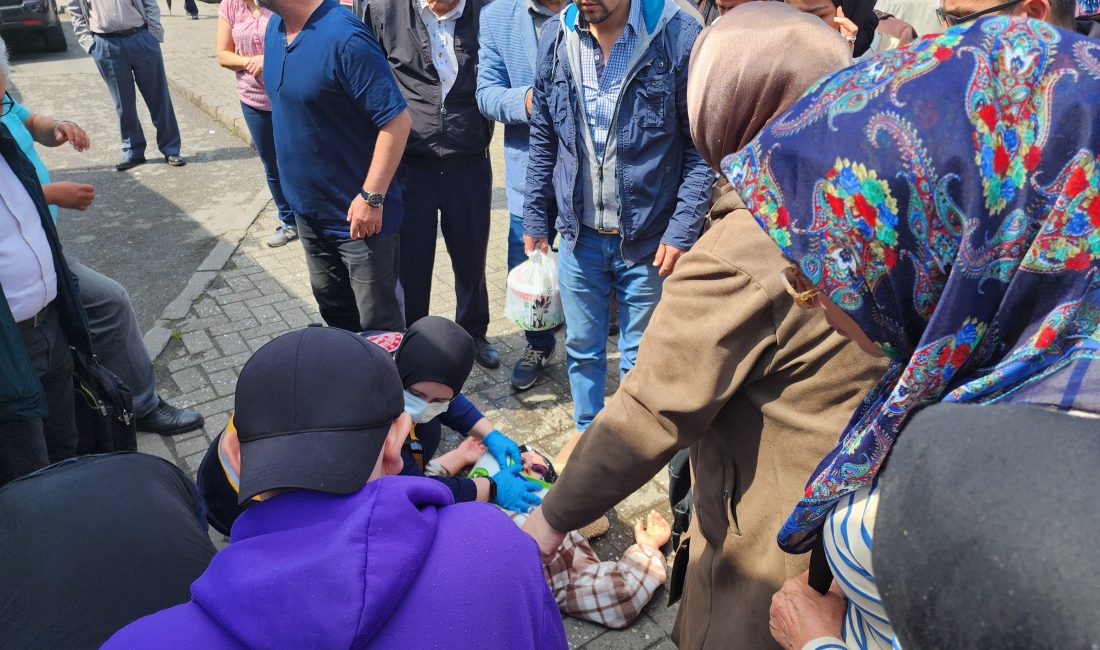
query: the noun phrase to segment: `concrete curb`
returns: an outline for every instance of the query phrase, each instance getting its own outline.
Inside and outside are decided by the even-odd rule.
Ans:
[[[213,99],[194,90],[188,86],[175,80],[169,76],[168,83],[171,89],[186,98],[193,104],[251,146],[253,145],[251,135],[241,115],[231,115],[217,104]]]
[[[264,187],[243,210],[237,224],[238,228],[227,231],[219,237],[214,247],[193,274],[180,294],[167,305],[153,326],[144,336],[144,343],[151,360],[156,360],[163,351],[172,337],[172,322],[186,317],[192,304],[203,294],[210,283],[229,261],[254,221],[265,212],[271,200],[270,192]]]
[[[172,338],[172,322],[186,317],[191,305],[203,294],[209,284],[230,259],[254,221],[265,211],[272,198],[267,188],[261,190],[235,220],[234,227],[220,236],[214,247],[197,269],[179,295],[167,305],[159,318],[144,336],[144,344],[151,359],[156,360]],[[242,117],[230,114],[215,103],[212,99],[169,77],[168,82],[171,89],[186,98],[194,105],[251,146],[252,142],[251,135]]]

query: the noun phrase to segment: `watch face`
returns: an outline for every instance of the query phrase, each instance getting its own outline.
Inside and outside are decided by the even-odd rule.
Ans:
[[[372,207],[380,207],[384,204],[385,196],[379,193],[370,193],[367,198],[368,204]]]

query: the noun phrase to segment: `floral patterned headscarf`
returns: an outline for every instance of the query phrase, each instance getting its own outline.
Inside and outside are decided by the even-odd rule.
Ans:
[[[762,227],[801,271],[852,317],[894,362],[857,411],[834,449],[817,467],[797,508],[779,534],[780,546],[792,552],[807,551],[837,498],[871,483],[905,422],[917,408],[935,402],[1022,403],[1100,413],[1100,257],[1100,44],[1037,21],[993,17],[951,30],[836,73],[804,97],[743,150],[723,160],[723,171]],[[1020,477],[1021,489],[1042,477]]]

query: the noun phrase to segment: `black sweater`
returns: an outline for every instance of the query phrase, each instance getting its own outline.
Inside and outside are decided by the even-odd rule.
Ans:
[[[459,73],[444,102],[438,74],[431,60],[431,44],[428,32],[420,16],[417,0],[374,0],[366,5],[364,20],[375,34],[390,64],[402,93],[408,104],[413,123],[405,154],[406,162],[431,163],[450,158],[457,163],[471,157],[485,157],[492,134],[492,122],[481,115],[475,97],[478,56],[478,34],[481,0],[467,0],[463,14],[455,23],[455,50]]]

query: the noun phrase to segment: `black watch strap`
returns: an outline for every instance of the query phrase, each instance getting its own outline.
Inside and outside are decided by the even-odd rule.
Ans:
[[[486,477],[489,482],[489,492],[488,501],[491,503],[495,503],[497,499],[497,484],[494,479],[490,477]]]

